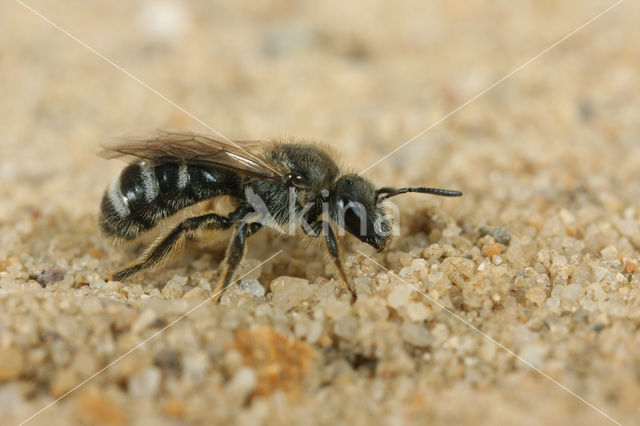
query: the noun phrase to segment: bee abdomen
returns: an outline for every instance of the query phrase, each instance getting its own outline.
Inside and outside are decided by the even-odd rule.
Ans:
[[[140,165],[131,165],[124,169],[118,180],[112,183],[103,196],[101,207],[100,228],[107,235],[127,240],[133,239],[154,227],[158,222],[184,208],[206,199],[222,195],[232,195],[238,186],[238,177],[228,172],[200,167],[175,164],[165,164],[151,167]]]

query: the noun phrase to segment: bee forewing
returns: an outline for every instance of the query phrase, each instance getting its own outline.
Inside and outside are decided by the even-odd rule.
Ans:
[[[135,162],[142,160],[156,164],[179,163],[230,170],[237,173],[261,178],[274,181],[281,179],[285,173],[280,166],[266,159],[261,153],[257,152],[261,144],[255,141],[247,142],[231,142],[221,141],[205,135],[188,132],[158,131],[153,135],[126,137],[103,145],[104,149],[97,154],[105,159],[123,158]]]

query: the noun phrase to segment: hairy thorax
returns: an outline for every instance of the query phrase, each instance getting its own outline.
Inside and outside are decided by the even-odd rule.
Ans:
[[[309,184],[303,189],[292,186],[287,186],[285,182],[279,184],[255,178],[247,178],[245,198],[251,205],[262,204],[279,225],[298,220],[302,214],[306,216],[318,216],[322,211],[322,201],[332,190],[339,173],[339,167],[326,151],[314,145],[305,143],[297,143],[279,144],[275,143],[265,150],[265,157],[281,166],[286,171],[302,175]]]

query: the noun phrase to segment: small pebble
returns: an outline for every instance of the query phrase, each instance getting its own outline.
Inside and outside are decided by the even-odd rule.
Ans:
[[[212,287],[210,282],[206,279],[205,278],[201,278],[198,282],[198,285],[202,290],[207,291],[211,291]]]
[[[539,344],[526,344],[521,350],[519,356],[530,363],[536,367],[541,366],[549,350],[549,347]]]
[[[354,287],[359,297],[366,295],[372,295],[373,280],[368,277],[353,277],[353,283]]]
[[[82,392],[79,396],[74,408],[74,416],[79,424],[98,425],[96,424],[116,426],[125,425],[125,416],[117,404],[102,390],[91,387],[81,391]]]
[[[4,348],[0,348],[0,382],[11,380],[17,378],[21,373],[24,363],[24,355],[19,349],[11,347],[6,347]]]
[[[351,304],[349,302],[342,300],[333,299],[326,302],[324,309],[325,313],[327,317],[332,319],[337,320],[350,313],[352,308]]]
[[[605,268],[600,266],[596,266],[594,269],[595,278],[597,282],[601,282],[602,281],[610,274],[608,270],[608,269]]]
[[[575,302],[584,294],[583,287],[578,284],[569,284],[563,288],[560,297],[562,301],[570,303]]]
[[[265,290],[264,288],[257,279],[242,279],[238,287],[244,291],[251,293],[254,296],[259,297],[263,297],[265,294]]]
[[[335,325],[334,330],[336,335],[344,339],[351,339],[355,336],[358,329],[358,322],[356,318],[350,315],[345,315],[338,320]]]
[[[162,291],[162,295],[167,299],[178,299],[182,297],[184,291],[184,287],[189,279],[185,277],[176,276],[167,282]]]
[[[307,332],[306,340],[308,343],[313,344],[317,342],[319,340],[323,333],[323,326],[321,321],[315,321],[310,324],[308,334]]]
[[[495,241],[505,246],[509,246],[511,239],[511,234],[504,228],[499,226],[495,227],[490,227],[492,228],[482,226],[479,231],[481,236],[489,235],[493,237]]]
[[[426,259],[439,259],[444,254],[444,250],[440,245],[436,244],[432,244],[423,250],[422,256]]]
[[[255,389],[258,382],[258,378],[255,370],[249,367],[241,367],[235,374],[229,385],[229,391],[233,396],[241,401],[245,400]]]
[[[200,287],[195,287],[184,293],[183,298],[187,300],[200,300],[205,298],[205,295],[203,291]]]
[[[157,367],[150,367],[146,368],[129,379],[128,384],[128,390],[130,395],[135,398],[149,398],[155,396],[159,389],[162,375],[161,370]]]
[[[633,274],[638,272],[638,265],[634,263],[631,261],[626,261],[624,266],[625,268],[625,272],[629,274]]]
[[[56,374],[49,387],[49,391],[52,396],[57,397],[61,396],[78,384],[79,380],[76,371],[71,368],[68,368],[61,370]]]
[[[169,44],[176,43],[184,34],[190,24],[190,18],[187,9],[182,3],[172,0],[157,0],[151,1],[143,2],[138,11],[137,21],[139,26],[143,31],[148,40],[160,44]]]
[[[600,252],[602,256],[605,260],[614,260],[617,258],[618,254],[616,248],[612,246],[608,246],[601,250],[601,252]]]
[[[206,374],[210,366],[209,358],[206,353],[201,351],[184,356],[182,360],[182,376],[195,381],[204,381],[206,378]]]
[[[401,327],[401,334],[403,339],[408,343],[414,346],[421,347],[429,346],[432,343],[433,339],[427,329],[422,325],[410,322],[404,321]]]
[[[545,302],[546,298],[546,292],[542,289],[536,287],[529,290],[525,293],[525,297],[533,303],[537,305],[538,306],[540,306]]]
[[[498,255],[502,253],[504,249],[503,245],[499,243],[488,243],[483,249],[483,255],[491,259],[493,259],[493,257]]]
[[[411,262],[410,266],[412,270],[417,272],[425,269],[426,267],[426,260],[424,259],[415,259]]]
[[[285,311],[292,309],[302,303],[302,302],[311,298],[313,293],[311,287],[308,285],[309,281],[305,279],[284,276],[275,279],[271,282],[272,300],[273,305],[282,310]]]
[[[29,278],[34,280],[38,282],[42,287],[46,287],[48,284],[53,283],[60,281],[64,278],[64,273],[60,270],[56,268],[51,266],[47,266],[38,272],[29,275]]]
[[[154,310],[150,309],[145,309],[135,321],[131,327],[133,332],[136,333],[141,331],[145,329],[155,322],[158,318]]]
[[[184,402],[176,398],[168,398],[163,404],[162,408],[165,413],[171,417],[177,418],[183,416],[186,408]]]
[[[560,298],[557,296],[550,296],[546,301],[546,306],[550,309],[556,314],[560,313]]]
[[[460,235],[462,229],[459,227],[454,223],[450,223],[443,231],[443,237],[447,238],[451,238]]]
[[[398,309],[407,305],[411,296],[413,289],[403,283],[397,283],[397,284],[390,293],[387,299],[389,306],[395,309]]]
[[[412,302],[407,305],[407,315],[410,320],[414,322],[419,322],[423,321],[427,319],[429,315],[429,311],[423,303],[417,302]]]

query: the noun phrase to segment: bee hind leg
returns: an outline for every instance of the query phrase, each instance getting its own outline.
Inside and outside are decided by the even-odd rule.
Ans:
[[[173,228],[170,232],[159,238],[151,245],[135,263],[110,275],[106,280],[113,280],[120,281],[145,269],[159,266],[166,263],[175,257],[181,252],[184,247],[187,236],[199,230],[208,229],[227,229],[232,226],[233,222],[231,218],[222,216],[214,213],[207,213],[202,215],[192,217],[183,221]]]

